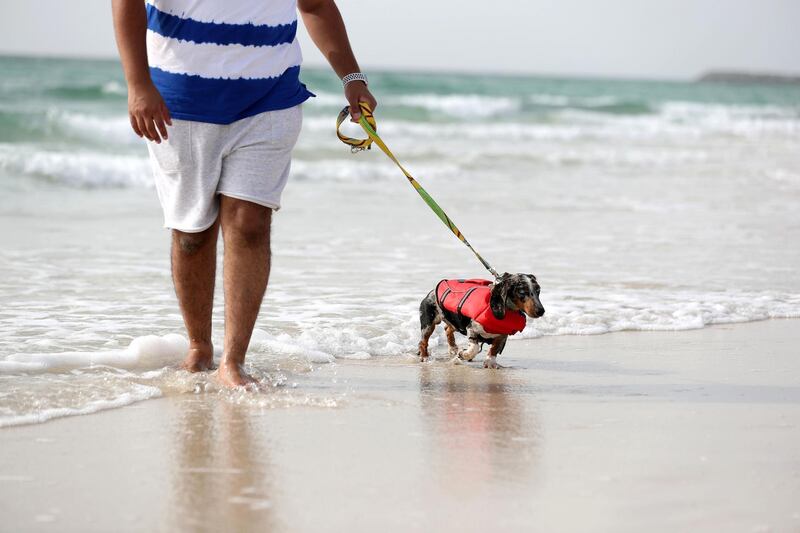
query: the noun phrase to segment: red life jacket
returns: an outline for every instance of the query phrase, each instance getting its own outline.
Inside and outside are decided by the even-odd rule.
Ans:
[[[436,288],[436,297],[440,307],[444,310],[446,318],[464,335],[470,319],[479,323],[488,334],[512,335],[523,330],[526,324],[526,318],[523,312],[508,310],[503,319],[497,319],[490,309],[491,281],[480,279],[471,279],[467,280],[441,280]]]

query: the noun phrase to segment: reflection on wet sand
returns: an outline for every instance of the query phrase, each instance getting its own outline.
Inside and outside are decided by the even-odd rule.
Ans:
[[[273,512],[273,478],[267,447],[262,440],[263,436],[254,431],[253,420],[256,414],[248,406],[210,395],[199,395],[196,401],[187,402],[176,425],[176,438],[172,457],[171,517],[169,530],[194,531],[275,531],[282,528]]]
[[[532,394],[522,380],[515,379],[513,370],[489,371],[464,365],[420,365],[419,389],[424,425],[430,438],[431,466],[449,491],[455,490],[473,494],[486,482],[507,481],[530,481],[535,475],[533,469],[538,441],[536,419],[532,400],[523,396]]]

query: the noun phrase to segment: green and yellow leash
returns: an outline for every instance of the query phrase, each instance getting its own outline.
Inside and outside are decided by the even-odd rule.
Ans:
[[[496,270],[475,250],[455,224],[437,203],[411,174],[405,169],[378,135],[376,122],[369,106],[363,102],[359,103],[362,112],[359,123],[369,137],[365,139],[355,139],[345,136],[339,131],[341,125],[350,115],[350,109],[347,105],[338,115],[336,125],[337,136],[340,140],[351,147],[353,153],[363,150],[368,149],[373,142],[398,166],[413,187],[426,203],[457,238],[469,248],[481,263],[496,279],[501,278]]]

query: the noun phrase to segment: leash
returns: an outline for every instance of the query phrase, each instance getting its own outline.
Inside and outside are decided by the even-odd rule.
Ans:
[[[496,279],[501,278],[497,272],[472,246],[458,228],[437,203],[410,173],[405,169],[378,135],[376,122],[369,106],[364,102],[359,102],[362,114],[359,120],[361,126],[368,135],[367,139],[355,139],[345,136],[339,131],[341,125],[349,116],[349,106],[345,107],[338,115],[336,123],[336,130],[338,138],[344,143],[351,147],[351,152],[355,153],[370,148],[373,142],[398,166],[410,183],[425,202],[458,239],[468,247],[482,264]]]

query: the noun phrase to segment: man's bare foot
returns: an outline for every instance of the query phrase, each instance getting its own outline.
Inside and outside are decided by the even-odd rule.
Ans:
[[[233,362],[225,361],[224,360],[219,364],[218,378],[223,385],[227,387],[235,387],[253,385],[257,384],[257,381],[245,372],[241,366]]]
[[[213,347],[210,343],[205,345],[194,345],[190,347],[186,357],[181,365],[181,368],[193,373],[210,370],[214,368],[213,359]]]

